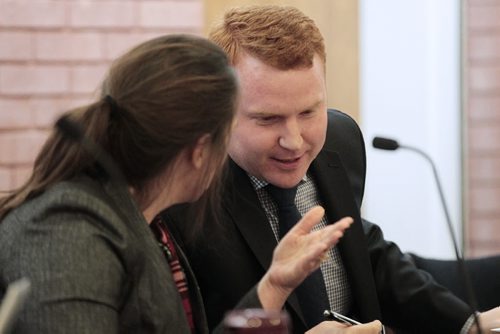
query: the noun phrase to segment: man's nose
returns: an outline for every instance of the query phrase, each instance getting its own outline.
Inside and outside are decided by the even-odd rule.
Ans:
[[[286,123],[280,136],[279,141],[279,145],[284,148],[292,151],[300,149],[303,143],[302,132],[300,126],[296,120],[291,120]]]

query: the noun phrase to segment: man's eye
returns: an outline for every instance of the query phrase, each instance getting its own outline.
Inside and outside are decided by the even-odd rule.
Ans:
[[[312,110],[306,110],[300,113],[302,114],[300,115],[305,116],[310,116],[315,112]]]
[[[265,123],[270,123],[276,121],[278,118],[275,116],[265,116],[267,117],[262,117],[258,118],[258,121]]]

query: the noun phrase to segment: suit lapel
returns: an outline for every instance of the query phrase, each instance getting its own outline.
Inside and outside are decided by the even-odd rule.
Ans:
[[[192,310],[194,318],[196,328],[198,333],[208,333],[208,327],[206,314],[203,305],[203,301],[196,278],[190,266],[186,256],[183,251],[179,246],[174,238],[172,238],[176,246],[176,250],[188,282],[189,290],[191,301]]]
[[[227,212],[264,270],[267,271],[272,261],[272,255],[277,242],[267,217],[247,174],[230,159],[229,179],[227,183],[230,185],[237,185],[239,188],[232,187],[228,190],[229,196],[226,197],[225,207]],[[305,325],[296,296],[292,293],[287,302],[302,320]]]
[[[343,217],[348,216],[352,217],[355,222],[347,231],[339,244],[339,248],[348,277],[357,311],[362,321],[366,321],[381,318],[377,294],[370,261],[367,251],[367,244],[364,234],[359,210],[354,199],[348,177],[337,153],[330,151],[322,150],[311,166],[312,174],[316,182],[329,222],[334,222]]]
[[[268,269],[271,263],[272,257],[272,253],[277,244],[273,232],[255,191],[246,173],[233,162],[231,161],[230,173],[229,178],[233,178],[234,182],[228,182],[229,184],[238,185],[238,188],[231,188],[229,192],[229,202],[226,201],[225,205],[228,213],[236,226],[262,266],[264,270]]]

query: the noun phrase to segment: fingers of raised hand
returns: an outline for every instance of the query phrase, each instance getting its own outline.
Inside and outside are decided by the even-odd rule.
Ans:
[[[310,232],[314,226],[316,226],[324,215],[325,211],[321,206],[316,206],[311,208],[294,227],[291,231],[298,231],[302,233],[302,234],[306,234]]]
[[[318,239],[315,241],[323,243],[325,248],[330,248],[337,243],[339,239],[343,236],[346,229],[353,223],[353,219],[349,217],[345,217],[340,220],[336,223],[331,225],[326,226],[325,228],[311,233],[311,237]]]

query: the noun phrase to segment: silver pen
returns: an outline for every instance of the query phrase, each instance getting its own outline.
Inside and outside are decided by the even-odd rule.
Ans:
[[[359,325],[362,323],[339,313],[334,311],[329,310],[325,310],[323,314],[326,320],[337,320],[343,323],[350,325]],[[381,328],[380,334],[385,334],[385,328],[382,324],[382,330]]]
[[[357,325],[361,324],[361,323],[355,320],[341,314],[337,312],[329,310],[325,310],[323,314],[325,318],[325,319],[330,320],[334,320],[334,319],[346,324],[353,325]]]

